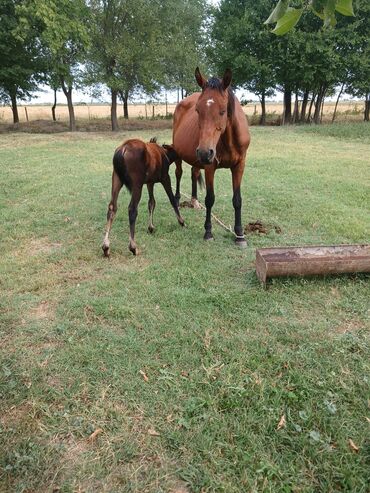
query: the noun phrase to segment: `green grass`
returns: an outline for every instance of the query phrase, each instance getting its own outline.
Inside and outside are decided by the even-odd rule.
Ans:
[[[136,238],[141,255],[133,257],[128,250],[128,192],[121,192],[118,214],[111,235],[111,260],[102,258],[101,245],[110,190],[111,158],[116,145],[133,134],[117,135],[104,134],[54,135],[11,134],[0,136],[1,214],[0,307],[0,491],[29,492],[38,491],[83,492],[365,492],[369,483],[369,278],[365,275],[323,278],[274,280],[266,291],[255,278],[254,250],[263,246],[352,243],[369,242],[369,125],[335,125],[328,127],[254,128],[243,185],[243,223],[257,220],[281,226],[282,234],[248,235],[248,250],[237,250],[230,235],[214,224],[215,242],[203,242],[204,211],[182,209],[188,227],[181,230],[160,186],[156,186],[155,234],[147,234],[146,191],[140,204]],[[221,169],[216,175],[215,214],[228,224],[233,220],[230,172]],[[182,190],[190,194],[190,171],[186,167]],[[171,142],[170,131],[158,131],[159,141]],[[278,423],[284,414],[287,424],[278,430]],[[138,132],[134,135],[147,139],[153,134]],[[93,441],[88,438],[97,429],[102,430]],[[360,449],[352,450],[349,439]]]

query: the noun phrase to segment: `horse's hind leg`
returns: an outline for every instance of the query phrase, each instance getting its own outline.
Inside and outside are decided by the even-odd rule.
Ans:
[[[154,196],[154,184],[150,183],[147,186],[149,197],[148,205],[149,215],[149,220],[148,231],[149,233],[153,233],[154,229],[153,218],[154,209],[156,204]]]
[[[181,226],[184,226],[185,224],[184,220],[181,215],[179,211],[178,205],[175,197],[172,191],[170,176],[166,175],[162,180],[161,182],[166,192],[172,206],[174,210],[178,221]]]
[[[201,172],[200,168],[192,167],[191,174],[192,188],[192,192],[191,203],[192,207],[196,209],[200,209],[201,208],[197,198],[197,189],[198,181],[200,181],[201,177]]]
[[[180,198],[181,197],[180,188],[181,179],[183,171],[182,170],[182,163],[181,159],[175,161],[176,168],[175,172],[176,180],[176,190],[175,197],[177,204],[177,206],[179,206]]]
[[[109,257],[110,252],[110,248],[109,235],[112,225],[117,209],[117,201],[119,193],[122,187],[122,183],[119,178],[115,171],[113,171],[112,178],[112,185],[111,200],[108,207],[106,228],[105,229],[105,234],[102,246],[103,252],[106,257]]]
[[[133,187],[131,200],[128,208],[129,222],[130,227],[129,246],[129,250],[134,254],[132,255],[137,255],[138,251],[137,246],[134,239],[135,233],[135,225],[138,212],[137,210],[141,197],[142,189],[142,185],[138,185]]]

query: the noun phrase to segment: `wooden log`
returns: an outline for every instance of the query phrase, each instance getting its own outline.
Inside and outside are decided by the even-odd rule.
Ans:
[[[281,247],[273,248],[264,248],[256,250],[256,273],[259,279],[266,285],[267,278],[283,276],[295,276],[324,275],[346,273],[366,273],[370,272],[370,245],[339,245],[335,246]]]

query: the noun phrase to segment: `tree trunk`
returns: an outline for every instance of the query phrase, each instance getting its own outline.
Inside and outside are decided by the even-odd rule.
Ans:
[[[52,112],[52,118],[55,123],[56,121],[56,113],[55,113],[57,101],[57,91],[54,87],[53,92],[54,90],[54,103],[51,110]]]
[[[13,91],[15,92],[10,94],[11,98],[11,102],[13,117],[13,122],[14,124],[19,123],[19,118],[17,104],[16,95],[16,91]]]
[[[318,93],[316,101],[315,110],[313,120],[315,124],[319,124],[320,122],[321,113],[323,101],[325,95],[326,89],[324,85],[322,85],[319,90]]]
[[[118,91],[116,90],[111,89],[111,121],[112,131],[118,131],[119,129],[117,114],[117,99]]]
[[[292,93],[290,89],[285,87],[284,92],[284,107],[283,120],[283,124],[290,124],[292,119],[291,106]]]
[[[316,94],[314,93],[312,93],[312,98],[310,104],[309,110],[307,118],[307,123],[310,123],[312,110],[316,97]]]
[[[261,110],[261,115],[259,124],[261,125],[265,125],[266,123],[266,106],[265,95],[265,91],[262,91],[261,98],[260,96]]]
[[[304,122],[305,121],[307,106],[308,102],[309,92],[308,90],[305,90],[303,97],[300,115],[299,120],[300,122]]]
[[[123,103],[124,115],[124,119],[129,119],[128,108],[128,104],[129,92],[127,91],[124,92]]]
[[[332,124],[334,121],[336,116],[337,108],[339,101],[339,100],[344,89],[345,82],[344,84],[343,82],[339,93],[337,98],[334,110],[332,118]]]
[[[76,131],[76,123],[75,118],[74,109],[72,101],[72,87],[70,86],[67,87],[63,79],[61,81],[61,85],[63,92],[66,96],[69,114],[69,130],[72,132]]]
[[[299,95],[297,90],[295,93],[294,114],[293,112],[293,123],[294,123],[298,122],[299,114]]]
[[[369,121],[370,105],[370,95],[368,92],[366,95],[365,102],[364,119],[364,121]]]

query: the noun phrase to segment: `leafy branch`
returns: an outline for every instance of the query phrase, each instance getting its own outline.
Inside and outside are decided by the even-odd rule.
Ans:
[[[299,8],[290,6],[290,0],[279,0],[276,6],[264,24],[272,24],[276,23],[275,28],[271,31],[275,34],[279,36],[283,35],[290,31],[298,22],[304,12],[308,11],[312,12],[323,20],[324,28],[333,27],[336,25],[336,12],[346,16],[354,16],[352,0],[303,0]]]

